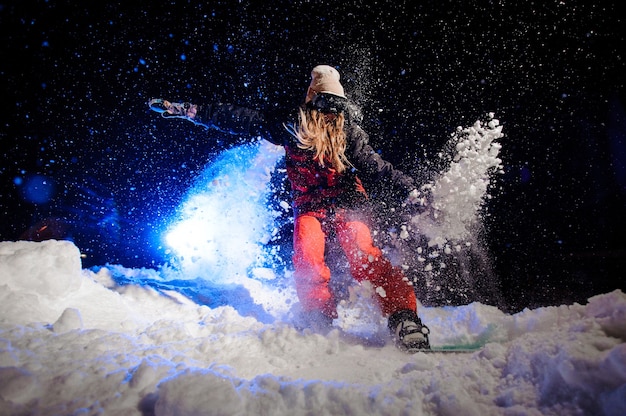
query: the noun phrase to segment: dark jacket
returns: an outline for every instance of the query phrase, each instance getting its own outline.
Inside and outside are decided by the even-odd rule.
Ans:
[[[293,122],[294,116],[274,114],[264,115],[257,111],[243,107],[224,104],[213,104],[200,107],[195,121],[199,124],[242,137],[246,140],[258,137],[265,139],[274,144],[285,147],[287,174],[291,184],[294,203],[297,210],[301,212],[327,207],[330,205],[346,207],[362,203],[366,198],[365,189],[377,187],[389,190],[403,199],[416,187],[412,178],[394,168],[392,164],[384,160],[369,144],[369,136],[349,115],[346,119],[346,132],[347,146],[345,154],[347,158],[354,167],[340,174],[328,166],[323,167],[313,159],[313,153],[297,147],[297,139],[286,130],[285,125]]]

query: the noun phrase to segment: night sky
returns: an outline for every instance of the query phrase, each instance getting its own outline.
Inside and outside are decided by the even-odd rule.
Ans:
[[[504,126],[502,157],[506,172],[497,179],[485,214],[485,241],[506,302],[512,309],[584,301],[587,297],[619,288],[626,291],[626,119],[624,18],[613,2],[547,1],[243,1],[95,2],[13,1],[0,3],[0,89],[2,95],[0,133],[0,240],[72,238],[84,254],[84,267],[115,262],[130,267],[158,267],[164,260],[160,235],[204,165],[230,146],[225,136],[184,123],[167,122],[149,112],[145,102],[152,97],[195,102],[229,102],[267,111],[296,107],[303,98],[313,65],[324,63],[338,67],[348,94],[364,109],[364,127],[385,159],[417,177],[437,163],[437,155],[456,126],[467,126],[492,111]]]

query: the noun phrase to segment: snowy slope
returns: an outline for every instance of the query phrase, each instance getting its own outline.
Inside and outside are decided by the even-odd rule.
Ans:
[[[420,313],[432,330],[432,343],[477,342],[488,337],[488,342],[479,352],[458,354],[424,353],[405,355],[389,343],[385,346],[356,343],[337,329],[327,336],[296,332],[288,322],[263,323],[250,316],[244,318],[231,306],[211,308],[198,305],[179,293],[136,284],[116,285],[106,267],[97,273],[81,269],[79,250],[69,242],[0,242],[0,415],[67,415],[88,414],[125,415],[242,415],[373,414],[396,415],[521,415],[626,414],[626,294],[617,291],[592,298],[586,305],[564,305],[508,315],[493,307],[480,304],[442,308],[421,308]],[[163,278],[151,270],[126,270],[145,283]]]

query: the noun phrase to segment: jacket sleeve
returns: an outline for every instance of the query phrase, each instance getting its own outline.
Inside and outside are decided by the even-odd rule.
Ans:
[[[369,137],[365,131],[361,129],[358,125],[353,124],[349,127],[348,134],[348,148],[346,153],[350,161],[356,169],[357,176],[362,180],[369,192],[384,195],[390,192],[404,200],[412,190],[416,188],[415,180],[396,168],[389,162],[384,160],[369,144]]]
[[[213,128],[224,133],[240,137],[243,140],[249,140],[256,139],[260,137],[276,145],[284,145],[285,136],[288,136],[282,124],[280,115],[276,114],[269,114],[267,116],[256,110],[230,104],[215,103],[216,104],[201,105],[196,116],[196,122],[209,128]]]

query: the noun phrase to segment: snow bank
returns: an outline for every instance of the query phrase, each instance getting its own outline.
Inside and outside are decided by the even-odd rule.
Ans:
[[[535,309],[509,316],[495,308],[477,303],[460,307],[422,308],[420,313],[431,328],[433,344],[460,343],[486,344],[474,353],[432,353],[404,354],[391,345],[378,345],[334,329],[327,337],[299,332],[286,322],[267,324],[238,313],[236,305],[211,308],[199,305],[174,290],[158,289],[165,277],[152,270],[127,270],[137,281],[118,286],[107,267],[97,273],[81,269],[78,249],[68,242],[0,242],[0,415],[31,414],[37,415],[120,414],[128,415],[267,414],[278,415],[341,414],[511,415],[626,414],[626,294],[618,291],[590,298],[589,303]]]
[[[0,242],[0,275],[12,277],[3,281],[3,285],[8,285],[9,289],[26,294],[36,295],[42,293],[55,297],[60,297],[79,288],[81,284],[81,265],[79,249],[69,242],[53,242],[49,241],[36,245],[29,242],[18,242],[12,243]],[[24,277],[11,275],[15,270],[19,270]],[[33,257],[41,260],[32,263]]]

